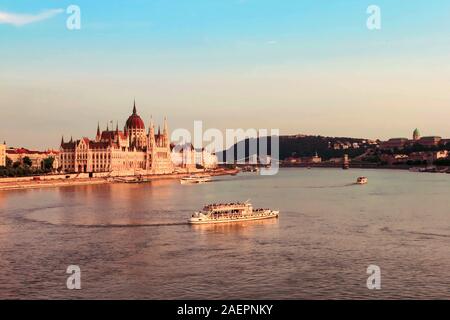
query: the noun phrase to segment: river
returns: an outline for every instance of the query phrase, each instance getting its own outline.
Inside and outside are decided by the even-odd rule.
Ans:
[[[399,170],[319,169],[293,168],[283,169],[275,176],[263,176],[253,173],[215,178],[215,182],[199,185],[182,185],[176,180],[155,181],[147,184],[111,184],[0,192],[0,298],[61,299],[292,299],[347,299],[450,298],[450,174],[411,173]],[[244,201],[248,199],[257,207],[280,209],[280,219],[220,225],[191,226],[186,223],[188,216],[207,203]],[[66,285],[66,267],[77,264],[81,270],[81,290],[67,290]],[[368,265],[378,265],[381,270],[381,290],[369,290],[366,286]],[[356,177],[368,176],[368,185],[355,185]]]

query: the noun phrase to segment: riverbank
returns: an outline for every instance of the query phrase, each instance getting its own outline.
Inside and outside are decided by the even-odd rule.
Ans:
[[[57,179],[46,179],[43,176],[43,179],[28,180],[24,180],[20,178],[14,179],[9,178],[7,179],[0,179],[0,191],[31,189],[41,188],[62,187],[85,185],[94,185],[116,183],[121,183],[107,177],[101,178],[79,178],[63,179],[65,178]],[[143,183],[159,180],[179,179],[191,175],[198,175],[207,174],[213,176],[231,175],[236,174],[239,170],[231,169],[218,169],[213,171],[204,171],[193,173],[177,173],[161,175],[152,175],[142,176],[146,180]]]
[[[400,165],[381,165],[374,163],[349,163],[349,169],[381,169],[404,170],[419,169],[424,169],[431,168],[428,166],[415,166],[399,164]],[[288,164],[290,163],[280,165],[281,168],[342,168],[342,163],[333,163],[323,162],[321,163],[298,163]],[[448,166],[431,166],[438,171],[450,170]]]

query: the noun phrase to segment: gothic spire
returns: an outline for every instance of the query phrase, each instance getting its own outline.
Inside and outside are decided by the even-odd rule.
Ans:
[[[134,115],[137,114],[136,103],[135,104],[135,100],[134,98],[133,112]]]
[[[100,136],[100,126],[98,121],[97,134],[97,136]]]
[[[164,117],[164,127],[163,132],[164,134],[168,134],[168,130],[167,119],[168,118]]]
[[[61,147],[64,143],[64,137],[62,134],[61,145]]]
[[[154,124],[153,126],[153,119],[151,114],[150,118],[150,122],[148,130],[148,134],[151,135]]]

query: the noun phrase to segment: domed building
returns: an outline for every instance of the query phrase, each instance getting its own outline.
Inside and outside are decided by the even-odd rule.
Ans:
[[[152,120],[150,122],[148,132],[146,131],[144,122],[137,112],[136,104],[134,102],[132,114],[128,118],[125,124],[124,130],[120,131],[117,123],[115,131],[107,125],[107,129],[101,132],[99,124],[95,139],[83,138],[75,141],[71,138],[69,142],[65,142],[63,137],[61,141],[60,152],[61,169],[65,172],[86,173],[95,173],[104,172],[113,175],[160,174],[172,173],[174,169],[171,159],[171,153],[167,120],[164,118],[164,126],[162,134],[158,128],[158,134],[155,134],[155,128]]]
[[[146,146],[147,141],[147,137],[145,131],[145,126],[144,122],[141,118],[137,113],[135,102],[134,101],[133,111],[132,115],[130,115],[126,122],[126,124],[124,129],[127,133],[130,141],[130,145],[138,148],[142,148]]]
[[[420,133],[418,129],[416,128],[413,132],[413,141],[417,141],[420,140]]]

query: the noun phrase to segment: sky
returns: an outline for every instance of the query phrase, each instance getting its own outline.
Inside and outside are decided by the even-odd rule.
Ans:
[[[151,117],[160,124],[167,115],[170,128],[193,128],[193,120],[203,120],[203,128],[276,128],[283,134],[307,134],[369,138],[409,137],[416,126],[425,135],[450,136],[450,63],[450,0],[417,1],[385,0],[196,0],[58,1],[0,0],[0,141],[6,140],[8,145],[42,149],[58,147],[63,134],[65,138],[94,137],[98,121],[103,129],[109,121],[118,121],[121,128],[131,112],[134,98],[139,112],[147,125]],[[381,30],[369,30],[366,25],[369,15],[366,11],[369,5],[377,5],[381,10]],[[71,4],[79,6],[81,14],[81,30],[69,30],[65,24],[70,15],[66,11]]]

